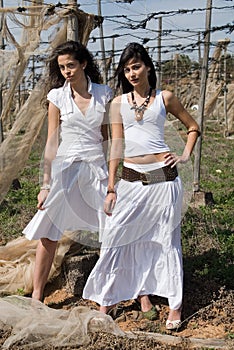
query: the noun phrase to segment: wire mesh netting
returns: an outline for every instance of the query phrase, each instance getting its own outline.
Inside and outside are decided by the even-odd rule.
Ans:
[[[40,5],[43,1],[38,1],[38,6],[30,6],[23,11],[18,8],[13,9],[9,8],[0,9],[1,21],[0,41],[2,42],[2,48],[0,52],[1,70],[0,68],[2,105],[1,122],[1,126],[4,131],[4,140],[0,146],[0,202],[2,201],[10,186],[13,180],[26,163],[32,146],[40,131],[44,119],[46,115],[46,111],[42,104],[45,92],[44,78],[46,74],[45,65],[42,64],[39,78],[32,76],[34,71],[31,60],[36,56],[43,60],[53,47],[66,40],[68,23],[71,14],[77,18],[79,28],[78,33],[78,38],[81,43],[86,44],[90,33],[98,22],[98,17],[70,7],[62,8],[52,8],[47,5]],[[9,29],[9,23],[13,23],[17,28],[16,33]],[[24,87],[24,91],[20,93],[18,89],[22,88],[22,82]],[[4,50],[5,42],[10,49]],[[46,43],[42,40],[46,38]]]

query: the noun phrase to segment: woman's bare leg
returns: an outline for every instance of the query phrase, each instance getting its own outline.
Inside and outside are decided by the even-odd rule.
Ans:
[[[181,320],[181,308],[176,310],[170,309],[169,311],[168,320],[172,321],[177,320]]]
[[[148,296],[149,295],[139,295],[141,296],[137,296],[139,297],[137,298],[141,305],[141,310],[144,312],[146,312],[152,309],[152,305],[153,306]]]
[[[35,266],[33,282],[33,290],[32,297],[33,299],[42,300],[43,296],[44,289],[48,278],[51,267],[54,257],[57,245],[57,241],[52,241],[46,238],[42,238],[39,242],[37,247],[35,263]]]

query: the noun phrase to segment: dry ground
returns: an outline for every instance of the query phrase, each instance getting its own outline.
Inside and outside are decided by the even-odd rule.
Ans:
[[[213,291],[214,287],[210,283],[203,287],[203,294],[195,292],[196,290],[185,291],[184,303],[182,315],[183,323],[181,329],[176,332],[167,331],[165,328],[165,322],[167,317],[168,309],[166,299],[154,297],[151,298],[153,303],[157,306],[159,313],[159,319],[155,321],[150,321],[143,318],[138,306],[135,301],[123,302],[118,305],[118,314],[115,320],[123,331],[140,331],[147,332],[171,334],[184,337],[203,338],[203,339],[212,338],[220,339],[231,338],[234,334],[234,293],[231,291],[227,291],[223,287],[216,296]],[[94,303],[80,299],[75,298],[64,290],[59,290],[45,298],[44,302],[51,307],[57,308],[62,307],[66,309],[79,305],[85,305],[98,310],[98,306]],[[213,293],[213,300],[208,304],[207,302],[210,297],[210,293]],[[200,305],[206,301],[206,305],[202,309]]]
[[[119,304],[119,316],[115,321],[121,329],[127,332],[130,331],[137,334],[137,337],[133,339],[128,337],[124,338],[109,334],[101,333],[90,334],[90,343],[88,346],[76,347],[63,347],[62,349],[98,350],[122,350],[129,349],[133,350],[158,349],[164,350],[209,349],[222,349],[229,350],[234,349],[234,343],[232,337],[234,333],[233,317],[234,313],[234,296],[232,292],[227,291],[223,288],[210,304],[201,308],[200,294],[193,291],[187,291],[185,297],[188,302],[184,304],[183,315],[183,324],[180,330],[176,332],[167,331],[164,326],[167,315],[167,310],[166,300],[159,298],[153,297],[152,300],[159,310],[159,319],[155,321],[149,321],[143,318],[135,301],[124,302]],[[49,307],[69,309],[78,305],[85,305],[97,309],[97,304],[77,298],[70,294],[65,290],[58,290],[46,297],[44,301]],[[0,331],[0,346],[10,333],[10,329],[4,326]],[[10,350],[31,350],[32,346],[27,347],[27,344],[15,344]],[[203,290],[205,291],[203,295],[203,303],[215,287],[207,285]],[[156,336],[160,333],[166,336],[162,343]],[[194,338],[204,339],[206,346],[200,344]],[[42,350],[61,349],[49,345]],[[169,336],[167,340],[167,335],[174,335],[175,340]],[[225,346],[223,341],[225,338]]]

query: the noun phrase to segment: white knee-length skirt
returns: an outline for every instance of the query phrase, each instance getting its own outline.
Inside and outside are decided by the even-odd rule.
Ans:
[[[44,204],[45,209],[38,211],[23,231],[27,239],[33,239],[48,238],[55,241],[60,239],[64,231],[85,230],[92,232],[97,232],[103,228],[106,215],[104,213],[103,206],[107,185],[107,170],[103,169],[104,178],[101,181],[94,170],[94,166],[84,161],[67,162],[59,158],[52,162],[52,180],[51,189]]]
[[[83,292],[83,297],[94,301],[101,305],[107,306],[112,305],[124,300],[134,299],[141,295],[158,295],[169,299],[170,308],[177,309],[181,306],[182,300],[183,276],[181,242],[181,232],[180,228],[183,191],[180,176],[173,181],[165,182],[143,186],[139,180],[131,183],[121,179],[117,186],[117,202],[111,217],[107,217],[102,238],[102,245],[99,259],[88,279]]]

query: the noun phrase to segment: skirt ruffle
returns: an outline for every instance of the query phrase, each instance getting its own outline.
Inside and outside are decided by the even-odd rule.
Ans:
[[[140,182],[131,183],[121,180],[117,186],[117,201],[112,216],[106,219],[106,225],[102,237],[102,245],[99,259],[88,279],[83,294],[83,298],[92,300],[101,305],[107,306],[112,305],[124,300],[134,299],[141,295],[150,294],[168,298],[170,307],[175,309],[180,307],[182,300],[183,278],[180,220],[183,192],[180,178],[178,177],[172,182],[166,182],[145,186]]]

